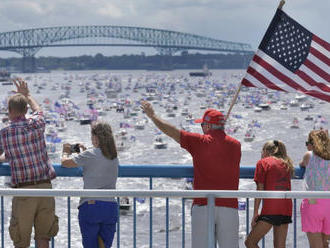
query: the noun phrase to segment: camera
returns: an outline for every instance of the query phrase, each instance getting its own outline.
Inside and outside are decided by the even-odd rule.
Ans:
[[[78,143],[74,144],[72,144],[70,148],[72,154],[73,153],[80,153],[80,147]]]

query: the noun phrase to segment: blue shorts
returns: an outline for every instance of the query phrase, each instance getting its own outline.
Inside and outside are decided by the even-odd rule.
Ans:
[[[79,212],[78,216],[83,245],[84,248],[98,248],[98,237],[100,236],[104,243],[104,246],[107,248],[111,247],[114,237],[116,230],[116,224],[118,220],[118,206],[117,202],[97,201],[88,201],[79,206]]]

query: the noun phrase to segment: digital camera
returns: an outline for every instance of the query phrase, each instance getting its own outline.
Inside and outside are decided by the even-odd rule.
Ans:
[[[78,143],[76,144],[72,144],[70,150],[71,148],[71,153],[80,153],[80,147]]]

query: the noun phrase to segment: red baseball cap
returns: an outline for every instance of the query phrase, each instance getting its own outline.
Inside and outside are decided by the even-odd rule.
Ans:
[[[207,109],[204,114],[202,119],[197,119],[193,122],[198,123],[205,123],[219,125],[224,125],[224,116],[221,112],[214,109]]]

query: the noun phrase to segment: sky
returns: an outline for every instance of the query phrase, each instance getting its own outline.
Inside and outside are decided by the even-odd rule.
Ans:
[[[256,50],[279,4],[279,0],[0,0],[0,32],[10,31],[33,28],[79,25],[116,25],[145,27],[170,30],[189,33],[229,41],[248,43]],[[306,28],[330,43],[330,0],[286,0],[283,10]],[[99,52],[107,56],[126,54],[139,54],[143,51],[147,54],[157,53],[153,48],[98,47],[71,48],[43,48],[35,56],[58,56],[62,57],[86,55],[94,55]],[[16,53],[0,52],[0,57],[17,57]]]

